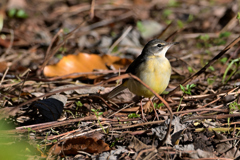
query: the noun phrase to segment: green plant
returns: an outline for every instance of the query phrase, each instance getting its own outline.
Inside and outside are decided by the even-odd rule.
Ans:
[[[75,117],[75,116],[70,110],[66,110],[66,112],[70,113],[73,117],[74,119]]]
[[[231,34],[231,32],[224,32],[220,33],[218,38],[214,39],[213,43],[217,45],[225,45],[227,42],[225,38],[229,37]]]
[[[223,38],[228,37],[231,35],[231,32],[222,32],[221,34],[220,32],[219,38]]]
[[[224,64],[227,62],[228,58],[226,57],[224,57],[220,59],[220,62]]]
[[[59,135],[59,131],[55,131],[52,127],[51,130],[53,133],[54,133]]]
[[[191,95],[191,92],[192,88],[193,88],[197,85],[193,84],[187,84],[186,87],[185,87],[180,84],[180,88],[183,92],[184,94]],[[183,95],[180,100],[179,105],[177,111],[178,112],[180,108],[181,103],[183,99]]]
[[[138,114],[134,113],[130,113],[129,115],[128,113],[128,118],[139,118],[141,116]]]
[[[215,82],[216,78],[217,77],[211,78],[213,77],[209,77],[208,79],[207,77],[207,82],[210,86],[211,85]]]
[[[75,101],[77,108],[76,106],[76,110],[77,110],[84,105],[80,102],[82,101],[77,101],[76,103]],[[77,117],[78,112],[76,112],[75,114]]]
[[[183,27],[184,29],[184,24],[181,20],[177,20],[177,23],[178,27],[182,29]]]
[[[158,109],[163,106],[165,105],[163,103],[159,103],[159,104],[154,103],[154,108]]]
[[[112,53],[116,53],[119,49],[119,48],[120,47],[116,46],[112,49]]]
[[[240,24],[240,12],[238,12],[237,17],[237,18],[239,21]]]
[[[78,107],[82,107],[84,105],[80,102],[82,101],[79,101],[75,102],[77,106]]]
[[[238,109],[239,111],[240,109],[240,104],[238,104],[238,103],[234,101],[235,102],[230,103],[229,106],[229,114],[234,114],[232,113]],[[230,124],[230,118],[228,118],[228,127]]]
[[[63,58],[63,55],[61,54],[57,54],[55,55],[57,59],[58,57],[59,60]]]
[[[59,50],[59,52],[67,52],[67,48],[65,47],[60,47]]]
[[[211,66],[208,68],[212,71],[215,71],[215,68],[212,66]]]
[[[33,129],[29,127],[28,128],[24,127],[23,128],[28,130],[28,139],[30,139],[30,132],[36,133],[36,131],[35,130],[31,130]]]
[[[191,89],[195,87],[197,85],[193,84],[187,84],[186,87],[185,87],[180,84],[180,87],[182,91],[186,94],[191,95]]]
[[[234,74],[238,72],[238,68],[240,65],[240,58],[239,58],[232,60],[226,69],[223,76],[222,83],[225,84],[229,81]],[[232,66],[234,65],[234,63],[236,67],[232,71],[228,77],[226,81],[225,81],[227,74],[229,71],[229,70],[233,68]]]
[[[173,13],[172,12],[170,9],[164,9],[163,12],[163,16],[166,18]]]
[[[206,35],[201,35],[200,34],[199,39],[205,41],[209,40],[209,38],[210,38],[208,34],[204,34]]]
[[[69,28],[63,28],[63,32],[66,34],[68,34],[70,32]]]
[[[171,7],[176,7],[180,4],[175,0],[169,0],[168,2],[168,6]]]
[[[204,34],[206,35],[201,35],[197,38],[203,42],[201,42],[197,43],[197,47],[200,48],[205,47],[203,48],[207,48],[211,47],[211,45],[208,41],[210,38],[208,34]]]
[[[91,109],[92,113],[93,111],[97,118],[97,120],[100,126],[104,132],[106,135],[107,133],[103,127],[99,119],[99,115],[100,116],[104,113],[102,112],[97,112],[99,111],[95,109]]]
[[[191,75],[193,72],[194,72],[192,68],[193,67],[188,66],[188,70]]]
[[[141,21],[137,21],[137,28],[140,32],[144,32],[146,29],[142,23]]]
[[[8,11],[8,15],[10,18],[17,17],[15,18],[20,18],[24,19],[28,17],[27,13],[22,9],[11,9],[9,10]]]
[[[116,145],[116,141],[117,143],[118,141],[124,139],[122,138],[117,138],[111,143],[110,148],[114,147]]]
[[[191,14],[190,13],[187,21],[188,22],[192,22],[194,20],[194,16]]]

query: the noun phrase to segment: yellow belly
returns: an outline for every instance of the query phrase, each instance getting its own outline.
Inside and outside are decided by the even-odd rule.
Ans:
[[[147,59],[144,63],[139,66],[136,76],[138,77],[151,88],[160,95],[167,87],[170,79],[171,73],[171,66],[167,58],[163,57],[158,57],[160,58],[151,58]],[[148,97],[152,97],[154,94],[144,86],[135,80],[133,79],[129,79],[126,84],[129,90],[135,94],[141,96]]]

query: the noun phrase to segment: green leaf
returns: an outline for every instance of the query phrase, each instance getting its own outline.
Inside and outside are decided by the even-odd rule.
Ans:
[[[184,26],[183,22],[181,20],[177,20],[177,23],[179,28],[183,28]]]
[[[166,20],[165,23],[168,24],[172,23],[172,20]]]
[[[163,103],[159,103],[157,106],[157,108],[163,107],[165,105]]]
[[[176,0],[169,0],[168,2],[168,6],[171,7],[177,7],[179,5]]]
[[[23,10],[21,9],[17,11],[16,16],[18,18],[27,18],[28,16],[26,12]]]
[[[189,73],[193,73],[193,71],[192,67],[188,66],[188,69]]]
[[[211,66],[208,68],[212,71],[216,71],[215,70],[213,66]]]
[[[75,102],[78,107],[82,107],[84,105],[80,102],[82,101],[78,101],[76,102]]]
[[[210,85],[214,83],[216,81],[214,79],[210,78],[208,78],[207,81],[208,84]]]
[[[202,41],[206,41],[210,38],[208,34],[204,34],[206,35],[200,35],[199,39],[204,40]]]
[[[144,32],[146,30],[144,26],[141,21],[137,21],[137,27],[140,32]]]
[[[99,112],[98,114],[100,117],[103,113],[104,112]]]
[[[114,53],[118,51],[119,49],[119,47],[117,46],[115,46],[112,51],[112,53]]]
[[[187,22],[192,22],[194,19],[194,17],[191,13],[188,18]]]
[[[56,58],[61,59],[63,58],[63,55],[61,54],[56,54]]]
[[[8,11],[8,16],[11,18],[13,18],[17,11],[16,9],[11,9],[9,10]]]
[[[184,85],[183,87],[180,83],[180,87],[183,92],[185,91]]]
[[[223,63],[226,63],[228,59],[227,57],[223,57],[223,59],[222,57],[220,61]]]
[[[231,32],[222,32],[221,34],[220,32],[219,38],[229,37],[231,34]]]
[[[172,11],[168,9],[164,9],[163,14],[164,17],[167,17],[172,14]]]
[[[154,108],[160,109],[159,108],[163,106],[165,105],[163,103],[159,103],[159,104],[154,103]]]
[[[132,113],[128,115],[128,118],[139,118],[141,116],[135,113]]]
[[[238,12],[237,17],[237,18],[240,22],[240,12]]]
[[[66,34],[70,32],[71,31],[67,28],[63,28],[63,32]]]
[[[191,84],[190,87],[190,88],[194,88],[196,85],[195,84]]]

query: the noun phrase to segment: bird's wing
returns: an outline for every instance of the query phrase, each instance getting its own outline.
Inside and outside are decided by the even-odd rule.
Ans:
[[[142,61],[143,63],[143,58],[140,56],[131,63],[126,71],[126,73],[130,73],[134,75],[136,75],[136,68],[138,68],[138,67],[141,63]]]

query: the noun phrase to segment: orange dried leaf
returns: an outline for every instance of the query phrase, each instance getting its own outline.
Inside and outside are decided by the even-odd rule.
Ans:
[[[69,74],[81,72],[80,73],[88,72],[92,72],[95,70],[108,70],[107,66],[113,65],[114,68],[117,69],[123,68],[130,64],[132,60],[126,59],[122,59],[118,57],[109,55],[100,56],[95,54],[80,53],[77,55],[68,55],[62,58],[57,64],[53,65],[46,66],[44,69],[44,75],[48,77],[52,77],[68,75]],[[92,75],[87,77],[89,78],[95,78],[98,76]],[[75,78],[80,76],[72,76],[70,77],[65,77],[68,78]]]

